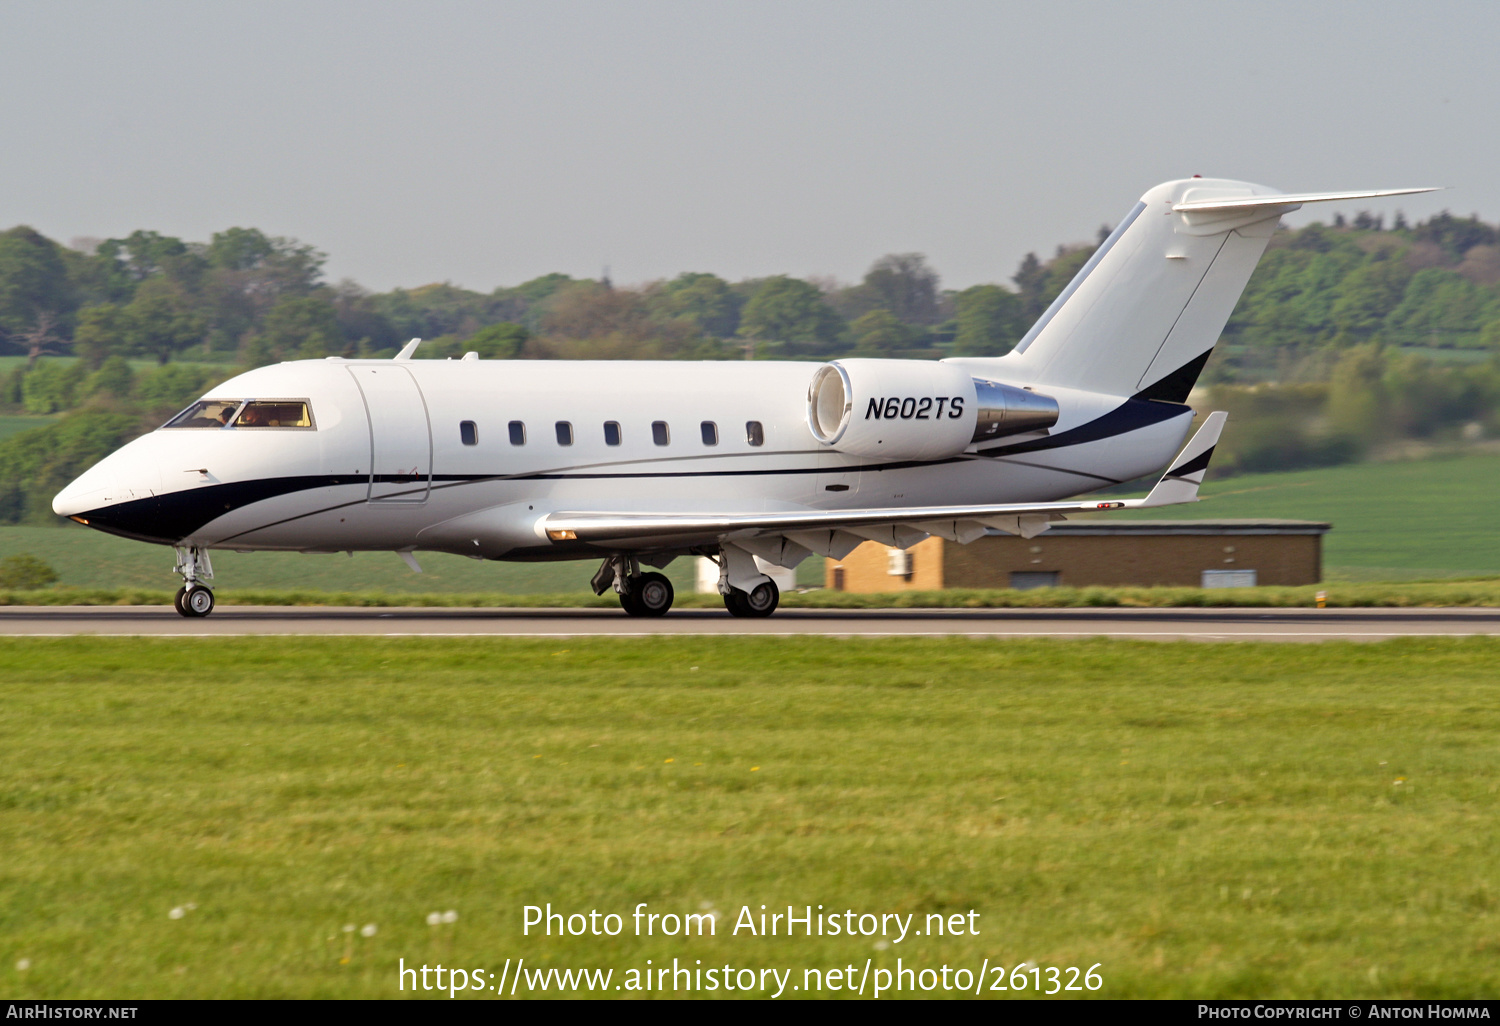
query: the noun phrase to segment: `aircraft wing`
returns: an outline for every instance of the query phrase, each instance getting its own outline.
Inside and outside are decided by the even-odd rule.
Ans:
[[[543,518],[539,526],[552,541],[583,541],[595,544],[667,543],[673,538],[696,539],[715,537],[742,543],[759,536],[782,535],[810,551],[826,553],[841,548],[846,552],[867,538],[905,546],[931,533],[962,542],[972,541],[993,527],[1030,537],[1045,530],[1053,519],[1064,519],[1067,514],[1159,506],[1197,501],[1197,492],[1228,414],[1212,412],[1147,496],[1143,499],[823,510],[729,513],[613,512],[555,512]],[[852,537],[853,545],[831,538],[835,533]]]

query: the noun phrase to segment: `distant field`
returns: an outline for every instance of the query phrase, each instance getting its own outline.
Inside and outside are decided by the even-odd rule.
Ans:
[[[195,354],[172,362],[181,364],[210,366],[223,369],[226,373],[234,368],[238,358],[234,353],[215,353],[211,359],[204,359],[201,354]],[[6,373],[19,367],[25,367],[30,359],[25,356],[0,356],[0,373]],[[150,358],[133,358],[126,361],[137,372],[154,369],[162,365],[157,360]],[[72,364],[80,358],[73,356],[46,356],[41,359],[62,364]]]
[[[416,640],[224,639],[157,641],[77,638],[0,643],[0,992],[11,998],[397,996],[397,960],[499,971],[508,957],[538,968],[638,969],[666,962],[789,970],[854,966],[929,968],[1101,965],[1102,997],[1491,997],[1500,987],[1500,863],[1492,821],[1500,775],[1500,642],[1473,638],[1308,646],[801,639]],[[979,936],[757,938],[729,935],[741,905],[884,913],[978,913]],[[715,937],[522,937],[522,905],[550,903],[559,911],[719,912]],[[427,926],[428,913],[453,909],[458,922]]]
[[[1398,579],[1427,575],[1500,574],[1500,455],[1483,455],[1396,463],[1366,463],[1322,469],[1235,477],[1205,484],[1200,504],[1109,514],[1138,519],[1165,519],[1270,517],[1329,521],[1334,529],[1325,537],[1324,561],[1334,578],[1346,567],[1348,579]]]
[[[7,415],[0,415],[0,442],[20,432],[36,427],[44,426],[58,420],[57,416]]]

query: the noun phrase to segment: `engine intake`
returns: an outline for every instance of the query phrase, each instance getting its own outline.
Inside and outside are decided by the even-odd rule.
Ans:
[[[1058,405],[1054,399],[998,382],[973,378],[959,366],[931,361],[852,359],[831,362],[816,370],[808,392],[808,425],[817,440],[837,450],[855,455],[902,460],[935,460],[957,455],[974,442],[1047,428],[1058,421]]]

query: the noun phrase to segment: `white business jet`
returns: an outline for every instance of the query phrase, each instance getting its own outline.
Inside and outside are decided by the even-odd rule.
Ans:
[[[786,362],[603,362],[412,360],[415,339],[392,360],[295,361],[249,371],[220,385],[173,419],[98,463],[54,497],[53,510],[91,528],[176,548],[179,613],[204,617],[214,608],[210,550],[396,551],[416,570],[416,550],[442,551],[490,560],[603,560],[591,583],[598,594],[611,587],[632,616],[660,616],[674,601],[668,577],[642,569],[695,553],[717,561],[724,604],[734,616],[761,617],[777,609],[779,590],[755,561],[791,568],[813,552],[839,560],[867,539],[903,549],[933,534],[964,544],[996,529],[1030,538],[1069,514],[1193,502],[1226,416],[1211,413],[1144,500],[1067,501],[1071,497],[1151,473],[1177,453],[1195,415],[1185,401],[1281,216],[1307,203],[1401,195],[1426,189],[1288,195],[1237,181],[1194,178],[1161,184],[1147,192],[1010,354],[928,361],[841,359],[822,364]]]

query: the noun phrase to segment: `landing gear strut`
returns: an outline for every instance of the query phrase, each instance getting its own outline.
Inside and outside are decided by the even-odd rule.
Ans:
[[[621,606],[630,616],[655,617],[664,615],[672,606],[675,595],[671,582],[665,575],[655,572],[640,573],[638,561],[633,557],[614,555],[606,559],[591,582],[596,595],[602,595],[605,590],[612,586],[618,595]]]
[[[201,581],[213,579],[213,570],[207,551],[198,547],[174,546],[177,559],[175,571],[183,577],[185,585],[177,591],[174,603],[177,612],[184,617],[203,617],[212,612],[215,602],[213,591]]]

